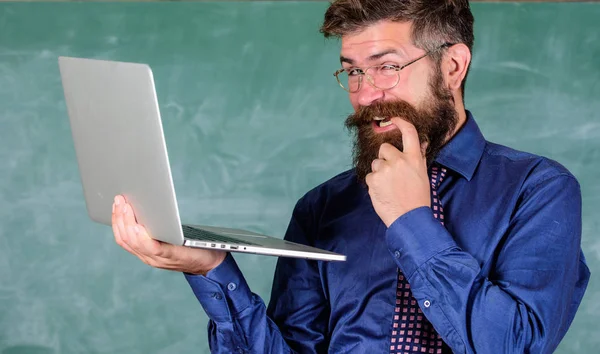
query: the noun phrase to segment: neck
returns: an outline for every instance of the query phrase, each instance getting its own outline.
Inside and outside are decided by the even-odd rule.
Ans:
[[[451,132],[447,138],[445,143],[446,143],[462,128],[465,123],[467,119],[467,116],[465,108],[461,97],[456,97],[455,95],[455,107],[457,115],[457,123],[454,129],[455,130]]]

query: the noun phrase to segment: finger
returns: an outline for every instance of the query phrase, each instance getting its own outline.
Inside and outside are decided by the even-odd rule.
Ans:
[[[401,158],[402,154],[403,153],[394,146],[388,143],[382,143],[379,149],[378,158],[383,160],[386,161],[393,161],[399,158]]]
[[[145,228],[141,225],[137,223],[132,207],[123,196],[119,200],[121,201],[120,208],[117,209],[121,211],[118,221],[119,231],[121,235],[126,234],[125,243],[129,250],[146,264],[156,267],[162,267],[160,259],[165,257],[168,252],[168,245],[159,242],[151,238]]]
[[[120,225],[122,222],[122,213],[123,199],[121,196],[117,195],[114,200],[113,215],[113,220],[119,234],[120,234],[121,238],[123,238],[123,231]]]
[[[125,203],[126,203],[126,201],[123,195],[116,195],[114,201],[116,205],[117,208]]]
[[[111,220],[112,228],[115,240],[118,245],[124,248],[125,244],[121,235],[121,233],[118,226],[117,213],[117,200],[116,197],[112,207],[112,215]]]
[[[139,241],[141,237],[143,240],[143,236],[139,236],[140,232],[138,225],[127,225],[126,228],[126,237],[123,248],[124,248],[129,252],[136,256],[146,264],[151,265],[154,263],[151,256],[150,256],[144,251],[144,247],[139,245],[143,243]]]
[[[111,221],[113,232],[115,239],[115,240],[119,245],[122,241],[122,239],[120,235],[120,232],[117,225],[115,209],[117,205],[113,204],[113,211]]]
[[[146,229],[142,225],[136,224],[128,225],[130,235],[132,235],[130,245],[133,250],[139,254],[149,259],[156,260],[159,258],[165,257],[166,249],[167,248],[166,244],[160,242],[150,237]]]
[[[402,119],[398,118],[392,118],[391,121],[401,131],[402,137],[403,149],[403,153],[411,155],[417,154],[421,152],[421,148],[419,140],[418,133],[414,125]]]
[[[368,173],[365,178],[365,182],[369,188],[370,189],[373,182],[373,173]]]
[[[117,220],[117,214],[113,212],[112,221],[112,227],[116,243],[128,252],[136,256],[140,257],[138,253],[133,250],[129,245],[125,239],[127,236],[127,234],[122,234],[119,227],[119,223]]]
[[[119,237],[118,241],[117,239],[117,244],[123,248],[125,250],[133,255],[138,256],[136,257],[140,258],[140,256],[136,251],[131,248],[131,246],[121,238]]]
[[[142,252],[143,248],[139,246],[139,241],[138,241],[140,230],[139,226],[135,223],[130,223],[131,216],[133,213],[130,207],[125,202],[125,198],[118,196],[115,199],[115,206],[113,216],[113,229],[116,236],[117,243],[128,252],[136,256],[146,264],[151,265],[154,263],[147,255]],[[127,217],[130,219],[126,221]]]
[[[125,202],[124,209],[124,219],[125,225],[133,225],[137,224],[137,222],[133,208],[131,204],[127,202]]]
[[[125,204],[121,203],[117,205],[115,213],[116,215],[115,220],[116,218],[116,223],[120,234],[122,238],[126,238],[127,234],[127,230],[125,226],[125,215],[124,217],[125,209]]]
[[[123,242],[129,249],[133,249],[132,245],[135,240],[131,235],[128,230],[125,223],[125,205],[121,198],[117,203],[115,210],[115,224],[120,237]]]
[[[131,240],[135,239],[134,234],[136,233],[132,230],[137,224],[133,210],[131,206],[124,197],[121,196],[119,204],[117,208],[117,214],[118,218],[122,223],[118,226],[122,226],[121,232],[127,234]]]
[[[375,172],[380,171],[385,161],[381,159],[374,159],[372,162],[371,166],[372,172]]]
[[[139,230],[136,225],[126,225],[127,235],[128,239],[127,241],[127,245],[131,252],[143,260],[147,255],[142,252],[142,248],[139,245],[140,241]]]

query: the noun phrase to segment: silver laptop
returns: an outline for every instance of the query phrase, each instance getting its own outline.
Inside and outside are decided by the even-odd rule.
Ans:
[[[244,230],[221,227],[181,224],[151,68],[145,64],[67,57],[59,57],[59,66],[71,128],[88,214],[96,222],[111,226],[113,200],[116,195],[124,195],[133,208],[138,222],[146,227],[151,237],[164,242],[184,246],[267,255],[333,261],[345,261],[347,257],[343,255]]]

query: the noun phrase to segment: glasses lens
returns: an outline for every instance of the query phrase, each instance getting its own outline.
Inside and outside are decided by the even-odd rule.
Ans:
[[[367,76],[370,82],[376,87],[384,90],[392,88],[398,84],[399,78],[399,73],[396,67],[391,65],[382,65],[380,66],[372,67],[367,70]]]
[[[339,73],[337,77],[339,83],[345,90],[353,93],[359,91],[362,79],[362,74],[356,71],[358,70],[348,71],[344,70]]]
[[[364,73],[358,69],[346,70],[342,71],[337,75],[337,79],[340,85],[347,91],[354,93],[360,90],[362,82],[366,76],[368,81],[376,88],[384,90],[393,88],[399,83],[399,73],[396,66],[388,65],[383,65],[381,66],[371,67],[367,69],[366,73]]]

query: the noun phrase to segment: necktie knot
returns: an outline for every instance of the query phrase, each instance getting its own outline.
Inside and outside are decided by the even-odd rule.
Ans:
[[[440,166],[436,164],[431,167],[431,175],[430,180],[431,184],[431,188],[433,191],[437,191],[442,181],[445,177],[447,172],[446,168]]]

